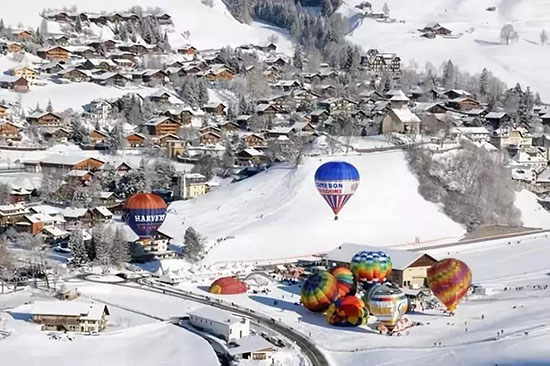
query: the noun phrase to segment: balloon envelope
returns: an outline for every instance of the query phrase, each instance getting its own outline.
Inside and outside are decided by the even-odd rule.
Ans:
[[[338,294],[337,280],[333,275],[326,271],[320,271],[313,274],[302,284],[301,293],[301,300],[303,305],[309,310],[313,312],[322,312],[328,309],[331,303],[337,298]]]
[[[353,272],[348,268],[341,266],[332,269],[331,273],[337,280],[338,293],[338,297],[343,297],[349,295],[354,295],[356,291],[356,281]]]
[[[350,268],[354,274],[358,281],[369,283],[383,283],[389,278],[392,268],[391,258],[385,253],[381,251],[361,251],[354,255],[350,264]]]
[[[358,326],[366,324],[368,321],[368,312],[363,301],[355,296],[344,296],[335,301],[329,308],[326,314],[327,322],[332,325],[339,326]]]
[[[457,259],[449,258],[440,261],[431,266],[427,271],[427,278],[428,286],[434,294],[447,308],[448,312],[453,312],[462,298],[467,292],[471,284],[472,275],[469,267],[463,262]]]
[[[408,306],[408,301],[405,294],[395,285],[388,283],[375,285],[365,296],[365,302],[370,313],[389,329],[392,330],[400,319],[406,313]]]
[[[148,239],[152,238],[165,219],[167,206],[162,198],[152,193],[139,193],[133,195],[125,201],[124,210],[125,221],[140,238],[141,239]]]
[[[215,294],[229,295],[234,294],[241,294],[247,292],[247,288],[245,284],[237,279],[233,277],[224,277],[218,279],[212,283],[210,287],[209,292]]]
[[[332,209],[336,216],[342,208],[356,191],[358,187],[360,179],[359,173],[355,167],[347,162],[337,161],[332,161],[324,164],[319,167],[315,174],[315,182],[317,189],[321,195],[326,201]]]

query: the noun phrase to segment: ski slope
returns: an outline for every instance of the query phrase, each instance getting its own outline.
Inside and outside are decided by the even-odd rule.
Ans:
[[[550,86],[545,79],[538,76],[547,68],[550,52],[550,45],[543,46],[539,44],[539,34],[544,29],[550,33],[550,0],[418,0],[414,1],[400,0],[372,1],[373,11],[380,12],[385,1],[390,9],[390,17],[405,23],[379,23],[371,19],[366,19],[347,37],[365,49],[376,48],[384,52],[396,52],[404,61],[403,65],[407,66],[410,60],[414,60],[422,68],[427,61],[438,67],[449,58],[461,69],[473,73],[478,73],[485,67],[511,86],[518,82],[524,87],[530,85],[533,90],[540,92],[543,99],[550,100]],[[457,39],[447,39],[439,37],[432,39],[421,38],[416,30],[431,22],[437,22],[453,31],[453,34],[463,34]],[[519,42],[507,46],[499,45],[500,28],[507,23],[511,23],[519,34]],[[346,0],[342,14],[350,15],[350,9],[363,0]],[[496,12],[485,11],[489,6],[496,6]]]
[[[426,201],[417,193],[418,182],[408,169],[403,152],[395,151],[368,155],[326,158],[306,158],[304,164],[295,169],[280,167],[274,167],[247,180],[217,189],[198,199],[175,202],[169,206],[167,218],[162,228],[166,233],[174,236],[177,242],[182,242],[185,229],[190,226],[207,235],[211,241],[231,235],[235,238],[223,241],[209,252],[208,262],[229,261],[249,261],[259,259],[276,259],[315,254],[331,250],[343,242],[355,242],[379,246],[388,246],[414,242],[417,236],[423,242],[435,240],[452,241],[460,238],[465,231],[463,227],[445,216],[437,205]],[[354,164],[360,172],[361,180],[358,190],[339,215],[341,220],[334,221],[332,211],[318,193],[313,182],[314,172],[323,162],[340,159]]]
[[[95,12],[110,11],[123,11],[137,5],[141,6],[145,9],[152,7],[159,7],[172,16],[174,27],[167,30],[171,45],[176,47],[188,42],[199,49],[219,48],[226,46],[234,47],[249,43],[266,44],[269,37],[273,35],[278,37],[278,45],[283,52],[290,52],[292,45],[287,36],[276,29],[260,23],[254,23],[250,25],[240,23],[230,14],[222,0],[213,0],[214,6],[211,8],[203,4],[198,0],[175,1],[171,0],[120,0],[116,1],[106,0],[97,0],[92,2],[81,0],[31,0],[19,6],[13,4],[2,9],[2,17],[6,25],[11,25],[15,28],[19,22],[34,29],[41,23],[40,11],[45,8],[60,8],[64,6],[69,7],[76,5],[79,11]],[[189,38],[185,39],[181,34],[189,30]]]

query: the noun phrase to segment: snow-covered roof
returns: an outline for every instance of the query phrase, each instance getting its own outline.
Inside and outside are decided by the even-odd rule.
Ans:
[[[251,156],[254,157],[259,156],[263,156],[264,154],[264,153],[260,151],[253,148],[249,148],[242,150]]]
[[[221,323],[229,325],[234,324],[240,323],[241,319],[226,311],[218,309],[211,307],[203,307],[193,311],[189,313],[190,316],[194,316],[199,318],[206,319],[213,322]]]
[[[106,305],[102,304],[92,303],[91,304],[73,301],[36,301],[32,306],[30,313],[33,315],[42,315],[65,316],[76,316],[83,320],[100,320],[106,310]]]
[[[232,356],[240,355],[246,353],[257,352],[265,350],[275,350],[275,346],[271,343],[266,340],[262,337],[257,335],[252,336],[244,337],[237,340],[234,342],[238,345],[237,347],[229,348],[228,352]]]
[[[39,160],[40,164],[62,165],[69,166],[73,166],[87,159],[94,159],[103,162],[99,159],[94,157],[89,157],[70,154],[53,154]]]
[[[70,208],[65,208],[62,213],[64,217],[77,218],[83,217],[86,214],[87,210],[86,208],[72,208],[68,207]]]
[[[404,250],[384,248],[375,247],[364,245],[348,243],[344,243],[332,251],[326,254],[324,258],[331,261],[346,263],[350,263],[355,254],[362,251],[383,251],[391,258],[392,268],[399,270],[403,270],[407,268],[417,260],[427,254],[420,252],[416,252]]]
[[[420,123],[421,121],[420,119],[407,108],[391,108],[392,111],[402,123]]]
[[[484,127],[455,127],[451,129],[451,133],[459,133],[467,135],[470,134],[486,134],[488,135],[490,133],[488,129]]]
[[[107,217],[112,217],[113,215],[113,214],[108,208],[104,206],[99,206],[95,208],[102,216]]]
[[[411,100],[405,95],[405,94],[402,90],[398,90],[395,94],[394,93],[390,99],[390,101],[391,101],[397,102],[395,101],[403,102],[407,102]]]
[[[74,177],[83,177],[87,175],[88,174],[94,174],[89,171],[85,170],[72,170],[67,173],[67,176]]]
[[[69,234],[68,232],[54,226],[48,226],[43,228],[43,230],[48,234],[54,237],[61,237],[65,236]]]
[[[20,79],[22,77],[14,75],[10,75],[0,74],[0,82],[8,83],[12,83]]]
[[[491,112],[487,114],[485,118],[488,119],[500,119],[507,115],[506,114],[505,112]]]

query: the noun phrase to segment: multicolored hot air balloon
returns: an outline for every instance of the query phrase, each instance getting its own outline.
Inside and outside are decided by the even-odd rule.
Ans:
[[[355,296],[347,296],[340,298],[330,306],[326,314],[327,322],[332,325],[346,327],[359,326],[367,324],[369,313],[363,301]]]
[[[406,295],[396,286],[390,283],[385,283],[376,285],[367,292],[365,296],[365,302],[370,314],[374,316],[391,331],[406,312],[408,307],[408,301]]]
[[[350,264],[350,268],[358,281],[370,284],[375,283],[383,283],[389,278],[392,268],[391,258],[385,253],[381,251],[361,251],[354,255]]]
[[[360,179],[359,173],[355,167],[347,162],[337,161],[332,161],[321,165],[317,170],[315,174],[315,182],[317,189],[332,209],[335,215],[335,220],[338,219],[338,214],[342,208],[356,191],[358,187]]]
[[[212,283],[210,287],[209,292],[215,294],[229,295],[247,293],[247,287],[244,283],[233,277],[224,277],[218,279]]]
[[[167,206],[162,198],[152,193],[139,193],[133,195],[126,200],[124,207],[124,215],[125,221],[140,238],[142,240],[147,240],[153,237],[157,229],[161,226],[165,219]]]
[[[337,279],[338,293],[338,298],[343,297],[349,295],[355,295],[357,283],[354,276],[353,272],[347,267],[340,266],[332,269],[331,274]]]
[[[432,265],[427,271],[427,278],[428,286],[434,294],[446,307],[449,312],[454,312],[458,304],[462,298],[467,292],[471,284],[472,274],[470,268],[463,262],[457,259],[448,258],[440,261]]]
[[[328,309],[331,303],[337,298],[338,294],[337,280],[333,275],[326,271],[318,271],[313,274],[303,282],[301,290],[301,300],[303,305],[309,310],[313,312],[323,312]]]

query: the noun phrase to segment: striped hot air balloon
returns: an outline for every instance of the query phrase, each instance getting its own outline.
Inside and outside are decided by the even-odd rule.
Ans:
[[[337,280],[333,275],[326,271],[318,271],[313,274],[303,282],[301,290],[301,300],[303,305],[309,310],[313,312],[323,312],[328,309],[331,303],[337,298],[338,294]]]
[[[385,283],[376,285],[369,290],[365,295],[365,302],[370,314],[374,316],[391,331],[406,312],[408,308],[408,301],[406,295],[396,286],[390,283]]]
[[[358,187],[360,179],[359,173],[355,167],[347,162],[339,161],[333,161],[324,164],[319,167],[315,174],[315,183],[318,191],[332,209],[335,215],[335,219],[338,219],[338,214],[343,207],[349,200],[356,191]]]
[[[355,295],[357,283],[354,276],[353,272],[347,267],[340,266],[332,269],[331,274],[337,279],[338,293],[338,297],[343,297],[349,295]]]
[[[139,193],[133,195],[126,200],[124,207],[124,215],[125,221],[140,238],[140,240],[147,240],[152,238],[165,219],[167,206],[162,198],[152,193]]]
[[[427,281],[429,287],[434,294],[446,307],[449,312],[454,312],[459,302],[467,292],[471,284],[472,276],[470,268],[463,262],[457,259],[449,258],[440,261],[432,265],[427,271]]]

